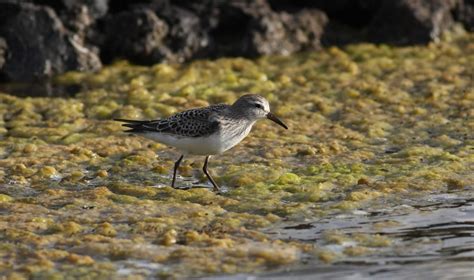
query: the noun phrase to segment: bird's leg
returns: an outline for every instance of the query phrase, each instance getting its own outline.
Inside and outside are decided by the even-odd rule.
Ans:
[[[208,163],[210,156],[206,156],[205,163],[204,161],[203,171],[212,184],[214,189],[214,191],[220,191],[220,189],[216,182],[214,180],[208,172],[207,165],[208,167]]]
[[[174,188],[175,188],[175,182],[176,178],[177,170],[178,169],[181,162],[184,157],[184,155],[181,155],[179,159],[175,162],[174,167],[172,182],[171,187]]]

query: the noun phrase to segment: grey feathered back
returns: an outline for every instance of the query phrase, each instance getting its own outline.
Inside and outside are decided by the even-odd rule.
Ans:
[[[126,122],[122,125],[131,129],[124,132],[135,133],[144,133],[151,132],[166,133],[178,136],[195,137],[206,136],[216,132],[219,128],[219,122],[217,118],[213,118],[214,113],[221,112],[230,106],[226,104],[216,104],[208,107],[191,109],[176,114],[164,119],[139,121],[122,119],[116,119],[117,121]]]

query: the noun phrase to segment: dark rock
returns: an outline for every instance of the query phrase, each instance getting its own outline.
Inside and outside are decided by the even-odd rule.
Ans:
[[[139,6],[147,8],[150,8],[152,4],[153,6],[154,0],[126,0],[116,1],[113,0],[109,2],[109,4],[108,8],[109,14],[114,14],[126,11],[129,11],[135,7]]]
[[[326,15],[318,10],[310,9],[305,9],[293,14],[285,12],[276,13],[272,10],[265,0],[252,1],[248,0],[246,1],[232,1],[221,3],[217,9],[218,13],[216,19],[216,23],[211,26],[212,52],[219,55],[240,56],[254,56],[270,54],[287,54],[297,51],[319,48],[320,44],[320,38],[322,34],[324,26],[327,21]]]
[[[251,24],[247,40],[247,43],[249,47],[247,55],[280,54],[287,55],[298,51],[309,50],[314,50],[320,48],[320,39],[327,20],[326,16],[318,10],[312,10],[304,9],[294,14],[290,14],[285,12],[277,13],[271,13],[266,17],[254,19]]]
[[[366,34],[365,30],[372,20],[377,11],[379,10],[383,1],[377,0],[333,0],[329,1],[325,0],[302,0],[298,1],[286,0],[268,0],[269,3],[273,10],[294,13],[306,8],[318,9],[327,15],[328,21],[324,28],[321,38],[321,44],[326,46],[341,45],[366,41]]]
[[[86,33],[88,28],[94,24],[96,20],[106,15],[108,10],[108,0],[88,0],[84,1],[68,0],[64,0],[60,1],[56,1],[62,3],[64,8],[56,10],[65,26],[70,30],[78,34],[82,35]]]
[[[8,80],[22,81],[45,78],[70,70],[94,70],[101,67],[100,61],[95,54],[85,47],[81,39],[67,32],[61,21],[52,8],[37,6],[32,4],[13,1],[0,2],[0,37],[4,38],[8,47],[5,65],[1,70],[1,75]]]
[[[301,0],[297,1],[289,0],[267,0],[272,8],[277,11],[284,11],[293,13],[305,8],[311,8],[323,11],[328,17],[330,22],[334,21],[341,25],[350,26],[357,29],[366,27],[370,22],[375,14],[382,5],[383,1],[377,0],[330,0],[332,1],[324,0]]]
[[[183,9],[190,11],[198,16],[204,29],[209,30],[216,27],[218,23],[218,18],[220,11],[220,6],[222,1],[218,0],[204,0],[200,1],[178,0],[173,0],[173,5],[174,5]]]
[[[86,7],[89,13],[93,19],[96,19],[105,16],[108,10],[108,4],[109,0],[84,0],[80,1],[74,0],[62,0],[63,3],[67,10],[75,10],[82,7]]]
[[[382,6],[376,15],[368,28],[368,36],[370,41],[381,43],[387,43],[400,45],[413,44],[422,44],[427,43],[438,38],[441,33],[451,27],[453,23],[452,12],[456,6],[457,0],[401,0],[397,1],[383,1]]]
[[[288,36],[295,46],[294,51],[310,50],[314,50],[320,48],[320,40],[324,31],[325,26],[328,21],[326,14],[316,9],[304,9],[294,14],[290,15],[291,19],[289,23],[285,25],[288,33]]]
[[[473,32],[474,30],[474,0],[464,0],[459,3],[459,4],[455,12],[456,20],[460,21],[468,31]]]
[[[4,65],[6,60],[6,55],[7,45],[5,39],[0,37],[0,72]]]
[[[463,2],[472,4],[474,0],[388,0],[384,1],[376,0],[302,0],[298,1],[286,0],[267,0],[272,8],[277,11],[295,12],[304,8],[315,8],[324,12],[328,17],[329,21],[324,30],[321,40],[323,45],[340,45],[368,41],[378,43],[401,44],[413,44],[426,43],[436,39],[444,31],[450,28],[453,22],[453,15],[455,6],[461,6],[457,14],[465,26],[470,26],[469,21],[469,14],[473,11],[468,4],[459,5]]]
[[[169,4],[168,1],[154,1],[159,3],[164,2],[164,4],[154,6],[153,8],[158,17],[163,20],[168,24],[169,28],[168,34],[165,39],[165,44],[174,53],[172,61],[183,62],[192,58],[194,58],[206,56],[205,51],[208,48],[210,39],[208,31],[198,15],[193,11]]]
[[[105,39],[103,33],[99,32],[100,30],[98,21],[106,15],[108,11],[108,4],[109,0],[85,0],[81,1],[71,0],[33,0],[35,4],[52,7],[59,16],[64,26],[68,29],[69,33],[73,33],[76,39],[82,42],[82,44],[97,56],[98,56],[99,50],[98,45],[101,45]]]
[[[241,7],[234,5],[230,2],[226,2],[212,8],[213,14],[213,20],[209,20],[207,23],[211,39],[208,50],[209,57],[230,56],[243,56],[249,52],[249,30],[253,20],[259,16],[257,15],[242,9]]]
[[[61,14],[64,10],[70,11],[74,11],[82,7],[86,7],[86,8],[93,19],[96,19],[106,15],[108,11],[108,4],[109,0],[83,0],[79,1],[75,0],[32,0],[32,2],[37,5],[48,6],[54,9],[57,14]]]
[[[238,56],[256,56],[266,54],[286,54],[296,51],[318,48],[320,44],[319,39],[322,34],[324,25],[327,19],[323,12],[313,9],[301,9],[293,13],[272,11],[266,0],[257,0],[221,1],[217,0],[197,1],[175,0],[171,2],[165,1],[155,1],[154,9],[160,18],[164,19],[170,27],[175,26],[169,17],[169,11],[175,11],[170,14],[175,16],[177,7],[184,12],[178,19],[182,20],[190,15],[196,15],[196,19],[189,26],[197,27],[197,35],[186,43],[192,46],[193,58],[202,57]],[[174,44],[166,44],[171,45],[170,49],[174,50]]]
[[[163,42],[164,37],[168,34],[168,26],[165,22],[158,18],[152,10],[143,8],[138,8],[131,11],[125,11],[111,16],[106,20],[105,25],[106,40],[104,48],[103,57],[106,62],[118,57],[126,58],[137,63],[147,64],[151,64],[159,62],[165,58],[172,59],[173,55]]]
[[[88,48],[92,50],[96,53],[98,53],[98,49],[93,45],[97,45],[104,40],[103,35],[99,31],[97,21],[104,17],[108,11],[108,4],[109,0],[85,0],[81,1],[71,0],[33,0],[34,3],[38,5],[48,6],[54,9],[56,13],[60,18],[64,26],[78,37],[86,44]]]
[[[209,39],[207,30],[203,25],[201,20],[192,10],[178,7],[165,0],[156,0],[149,3],[140,3],[128,6],[127,10],[112,15],[106,18],[105,27],[106,41],[104,45],[106,51],[103,57],[107,62],[116,54],[120,56],[131,60],[138,63],[152,64],[157,63],[162,61],[183,62],[194,58],[206,56],[204,53],[208,47]],[[112,7],[117,10],[117,5]],[[110,56],[106,53],[110,51]]]

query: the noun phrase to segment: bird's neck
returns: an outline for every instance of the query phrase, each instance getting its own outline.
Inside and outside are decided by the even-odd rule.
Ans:
[[[226,116],[229,118],[235,119],[241,121],[241,122],[245,122],[249,124],[251,124],[255,123],[256,120],[250,117],[245,111],[240,108],[239,108],[236,106],[231,106],[227,109]]]

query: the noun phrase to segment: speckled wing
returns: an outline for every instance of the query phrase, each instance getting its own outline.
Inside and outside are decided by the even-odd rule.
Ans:
[[[116,121],[126,122],[122,125],[131,129],[125,132],[136,133],[145,133],[149,132],[169,134],[178,136],[189,137],[194,137],[207,136],[215,132],[219,129],[219,122],[215,115],[227,108],[230,105],[222,104],[218,104],[207,107],[187,110],[171,116],[165,119],[144,121],[134,120],[116,119]]]

